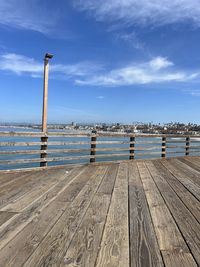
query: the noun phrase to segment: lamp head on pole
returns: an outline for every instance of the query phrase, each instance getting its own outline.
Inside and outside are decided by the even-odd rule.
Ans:
[[[45,58],[51,59],[52,57],[53,59],[53,54],[47,53],[45,54]]]
[[[51,60],[53,58],[53,54],[47,53],[45,55],[44,61],[45,59],[45,62],[48,62],[50,58]]]

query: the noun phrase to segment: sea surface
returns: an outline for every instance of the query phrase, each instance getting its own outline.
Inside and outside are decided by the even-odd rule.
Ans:
[[[136,143],[135,148],[136,150],[135,155],[135,159],[148,158],[156,158],[161,157],[161,138],[157,137],[150,138],[146,137],[145,138],[137,137],[136,140],[141,142],[146,141],[152,141],[159,142],[159,144],[148,144]],[[112,156],[108,157],[96,158],[96,162],[100,162],[120,160],[129,160],[129,144],[97,144],[97,148],[123,148],[127,151],[97,151],[96,155],[107,154],[119,154],[119,157]],[[40,153],[32,155],[27,155],[23,154],[11,155],[0,154],[0,161],[7,160],[30,159],[36,159],[40,158]],[[184,156],[186,151],[181,146],[185,146],[185,143],[172,143],[171,146],[179,146],[179,148],[167,148],[167,157]],[[0,170],[39,167],[39,163],[35,163],[11,164],[0,163]],[[40,141],[40,138],[36,137],[0,137],[0,142],[33,142]],[[40,146],[23,146],[19,147],[13,146],[0,146],[0,151],[7,151],[40,150]],[[48,166],[62,165],[73,164],[82,164],[89,163],[89,157],[88,158],[76,160],[54,161],[48,163]],[[68,142],[85,141],[90,142],[90,137],[50,137],[48,141],[63,141]],[[66,157],[89,156],[90,153],[89,151],[87,152],[63,153],[54,153],[48,154],[48,158]],[[39,132],[39,130],[31,128],[11,127],[0,127],[0,132],[8,131],[11,132]],[[90,144],[81,145],[71,144],[72,145],[58,146],[48,146],[48,149],[90,149]],[[129,137],[99,137],[96,141],[124,141],[129,142]],[[148,152],[159,152],[155,155],[139,155],[139,153]],[[197,138],[193,141],[198,141],[195,145],[200,146],[200,139]],[[150,151],[145,149],[152,146],[157,148]],[[67,131],[59,130],[54,130],[57,132],[63,132],[67,133]],[[190,155],[200,155],[200,153],[190,153]],[[192,150],[200,151],[200,147]],[[138,148],[144,151],[137,151]],[[172,153],[178,151],[181,153]],[[125,156],[120,154],[127,154]]]

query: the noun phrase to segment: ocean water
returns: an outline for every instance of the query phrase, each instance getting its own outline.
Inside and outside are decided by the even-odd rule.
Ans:
[[[97,149],[96,156],[97,154],[96,162],[103,162],[119,160],[129,160],[129,144],[97,144]],[[156,158],[161,158],[161,138],[152,137],[144,137],[146,138],[136,137],[135,154],[135,159]],[[48,153],[48,158],[69,157],[88,156],[88,158],[81,159],[77,160],[53,161],[48,163],[48,166],[62,165],[75,164],[84,164],[89,163],[90,157],[89,159],[90,151],[86,152],[60,153],[59,152],[53,153]],[[27,155],[23,154],[11,155],[0,154],[0,161],[7,160],[30,159],[39,159],[41,154],[37,153],[39,154]],[[184,156],[185,154],[185,149],[181,147],[186,143],[171,143],[170,146],[179,146],[179,148],[167,148],[167,157]],[[0,137],[0,142],[37,142],[41,139],[37,137]],[[0,163],[0,170],[15,169],[22,168],[39,167],[39,163],[8,164]],[[51,142],[58,141],[71,142],[75,142],[84,141],[90,143],[90,137],[50,137],[48,141]],[[0,146],[0,151],[7,151],[40,150],[40,146],[23,146],[19,147],[13,146]],[[63,146],[48,145],[48,149],[56,150],[57,149],[90,149],[90,144],[80,145],[72,144],[68,144]],[[37,132],[40,130],[29,128],[22,128],[0,127],[0,132],[6,131],[23,132]],[[129,142],[129,137],[98,137],[97,141],[118,141]],[[194,151],[200,151],[199,144],[200,146],[200,139],[196,138],[194,145],[198,146],[197,147]],[[155,155],[139,155],[141,152],[159,152]],[[139,142],[143,142],[145,141],[152,141],[159,142],[159,144],[154,144],[136,143]],[[124,151],[113,151],[112,152],[112,148],[120,148],[127,149]],[[111,149],[111,151],[98,151],[98,148],[107,148]],[[111,156],[107,157],[98,157],[98,155],[102,155],[106,155],[111,154]],[[200,155],[200,153],[193,152],[189,155]],[[150,150],[145,149],[153,146],[157,148]],[[112,154],[119,154],[117,157]],[[180,153],[173,153],[178,151]],[[121,154],[128,154],[124,155]]]

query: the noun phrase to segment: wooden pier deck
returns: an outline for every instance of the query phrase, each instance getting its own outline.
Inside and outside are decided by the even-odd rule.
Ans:
[[[162,159],[139,161],[135,161],[107,164],[95,164],[82,166],[74,168],[48,168],[44,170],[15,172],[0,172],[0,267],[55,266],[85,267],[102,266],[109,267],[162,266],[181,267],[200,266],[200,157],[185,157],[174,159]]]

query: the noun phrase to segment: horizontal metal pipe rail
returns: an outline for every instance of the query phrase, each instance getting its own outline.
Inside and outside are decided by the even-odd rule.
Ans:
[[[156,158],[160,157],[164,158],[173,155],[182,155],[180,156],[197,155],[200,151],[200,136],[194,135],[168,134],[144,134],[122,133],[98,132],[51,132],[47,133],[39,132],[0,132],[0,169],[4,169],[8,165],[13,169],[20,164],[24,167],[33,163],[42,166],[47,166],[47,163],[56,163],[63,162],[68,164],[81,163],[91,163],[101,161],[131,160],[147,157],[149,158],[156,157]]]

